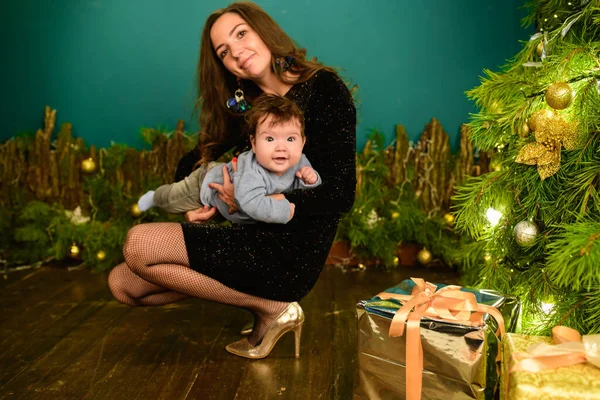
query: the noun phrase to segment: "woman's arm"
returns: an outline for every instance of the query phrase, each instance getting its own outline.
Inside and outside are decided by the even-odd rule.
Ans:
[[[285,193],[285,198],[296,205],[295,216],[310,215],[337,214],[349,211],[354,201],[356,181],[356,111],[351,94],[342,80],[333,73],[321,71],[314,84],[313,94],[305,112],[307,128],[311,126],[311,132],[307,131],[307,143],[311,148],[305,150],[308,158],[321,176],[323,183],[317,188],[310,190],[295,190],[289,193]]]

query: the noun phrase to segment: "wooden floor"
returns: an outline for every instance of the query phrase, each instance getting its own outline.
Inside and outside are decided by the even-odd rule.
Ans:
[[[107,275],[82,270],[70,272],[60,267],[44,267],[34,271],[13,273],[0,280],[0,399],[243,399],[351,399],[356,368],[355,304],[410,276],[422,277],[433,282],[456,283],[456,275],[449,270],[403,269],[387,272],[373,268],[362,270],[327,266],[312,292],[300,303],[306,313],[300,359],[293,357],[293,334],[285,335],[265,360],[249,360],[232,355],[223,350],[226,344],[239,339],[239,329],[250,320],[250,313],[235,308],[193,299],[161,307],[131,308],[113,300],[107,287]]]

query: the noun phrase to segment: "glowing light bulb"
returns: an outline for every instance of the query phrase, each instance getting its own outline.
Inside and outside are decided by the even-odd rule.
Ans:
[[[551,313],[555,306],[555,304],[542,302],[541,307],[542,305],[542,311],[547,315]]]
[[[486,212],[486,216],[492,227],[496,226],[503,215],[498,211],[492,208],[488,208]]]

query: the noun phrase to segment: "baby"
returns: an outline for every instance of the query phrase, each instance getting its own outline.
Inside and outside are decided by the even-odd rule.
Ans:
[[[232,214],[228,214],[229,206],[217,196],[217,191],[208,187],[209,182],[223,184],[223,164],[214,162],[202,165],[182,181],[161,186],[155,191],[149,191],[139,199],[138,206],[141,211],[145,211],[155,205],[168,212],[180,213],[206,206],[216,207],[225,218],[236,223],[254,223],[258,221],[285,224],[294,216],[295,205],[284,198],[279,201],[269,196],[297,189],[308,189],[316,187],[322,183],[320,176],[312,167],[302,150],[305,142],[303,113],[293,101],[277,95],[264,94],[259,96],[246,116],[251,135],[252,151],[246,151],[237,157],[237,171],[233,170],[232,162],[225,164],[234,184],[234,197],[239,210]]]

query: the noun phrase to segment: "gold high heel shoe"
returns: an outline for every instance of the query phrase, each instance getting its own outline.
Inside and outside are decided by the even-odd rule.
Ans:
[[[247,336],[251,335],[254,328],[254,321],[250,322],[249,322],[246,324],[241,328],[240,333],[243,336]]]
[[[276,343],[286,332],[293,331],[295,336],[295,357],[299,359],[300,353],[300,342],[302,325],[304,321],[304,314],[302,309],[297,302],[292,302],[277,318],[268,329],[260,343],[255,346],[251,346],[246,338],[230,344],[226,346],[226,350],[231,353],[245,358],[258,359],[268,356]]]

